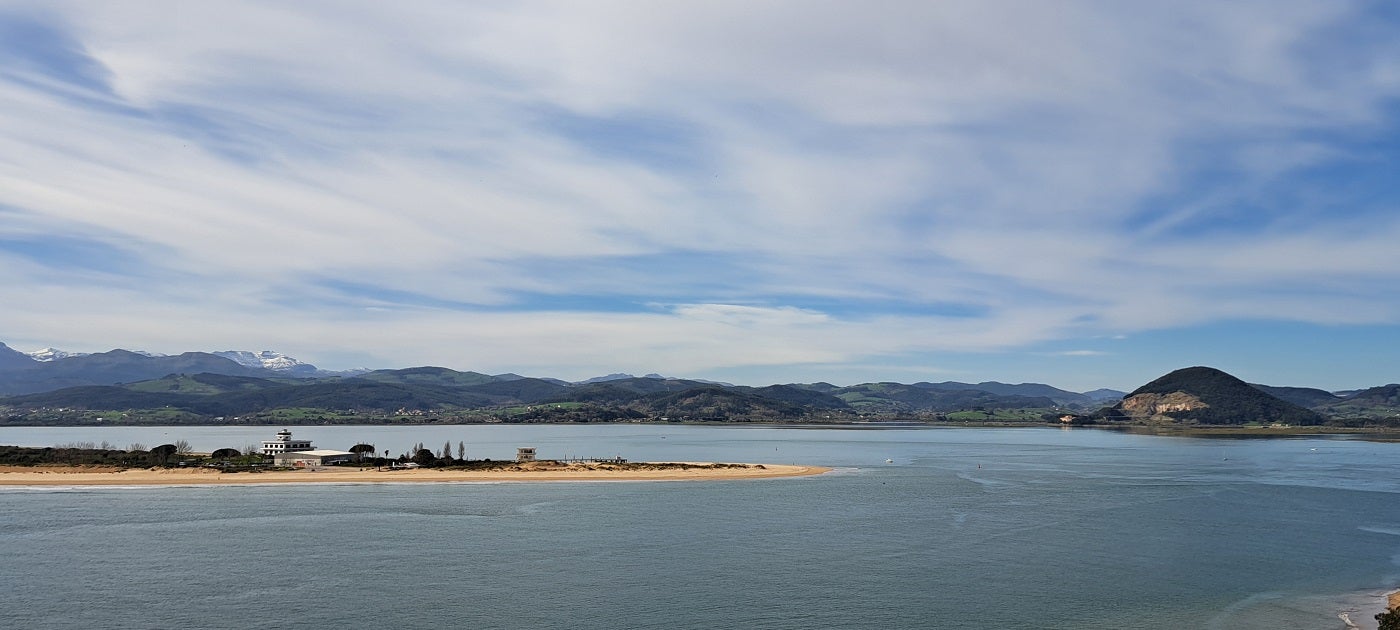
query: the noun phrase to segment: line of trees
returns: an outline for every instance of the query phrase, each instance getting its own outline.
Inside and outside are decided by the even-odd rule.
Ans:
[[[128,449],[76,447],[72,446],[42,447],[0,446],[0,464],[18,466],[51,465],[81,465],[131,467],[168,466],[174,464],[180,448],[175,444],[164,444],[147,450],[134,443]]]
[[[240,449],[228,447],[216,449],[206,457],[194,455],[189,441],[181,439],[171,443],[163,444],[147,449],[144,444],[134,443],[123,450],[110,443],[77,442],[51,447],[0,446],[0,465],[28,466],[39,465],[87,465],[129,467],[170,466],[211,463],[223,466],[244,466],[262,464],[268,459],[255,444],[246,445]],[[468,463],[465,441],[458,441],[455,448],[449,439],[436,452],[419,443],[396,459],[389,459],[387,449],[381,458],[375,445],[366,443],[355,444],[348,451],[356,455],[356,464],[386,465],[392,462],[410,462],[429,467],[460,465]]]

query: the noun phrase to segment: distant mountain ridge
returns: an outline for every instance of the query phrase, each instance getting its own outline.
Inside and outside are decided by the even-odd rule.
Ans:
[[[1059,404],[1045,396],[1026,396],[1014,394],[1002,394],[976,389],[941,389],[920,383],[911,385],[891,382],[862,384],[832,389],[822,392],[841,400],[854,409],[875,413],[945,412],[977,408],[999,409],[1040,407],[1049,408]]]
[[[156,361],[144,361],[134,356],[150,359],[170,359],[165,355],[125,350],[114,350],[102,353],[76,353],[50,348],[28,353],[15,351],[0,343],[0,372],[37,367],[41,364],[54,364],[43,369],[45,382],[36,382],[36,374],[25,375],[22,385],[11,384],[5,374],[0,374],[0,394],[37,391],[57,383],[70,383],[74,385],[104,385],[144,380],[163,363]],[[377,371],[365,369],[342,372],[329,372],[279,352],[269,350],[257,351],[224,350],[212,352],[192,352],[179,355],[187,362],[193,357],[214,357],[230,361],[246,370],[232,369],[225,364],[209,363],[207,373],[249,375],[248,370],[254,370],[253,375],[311,377],[324,376],[363,376]],[[1114,390],[1094,390],[1093,396],[1071,392],[1043,384],[1027,383],[1013,385],[992,381],[975,384],[950,382],[914,384],[925,389],[952,391],[979,391],[1003,396],[1046,397],[1060,404],[1080,405],[1123,394]],[[651,373],[639,377],[624,373],[614,373],[573,382],[549,378],[540,379],[561,385],[590,385],[617,381],[630,382],[629,388],[636,388],[638,379],[714,385],[725,387],[736,387],[729,383],[700,379],[682,379]],[[74,361],[80,359],[105,362],[112,369],[94,377],[89,365]],[[820,383],[811,385],[795,385],[804,389],[838,389],[835,385]],[[528,378],[515,374],[502,374],[492,378],[507,380]],[[117,366],[123,359],[131,365],[128,371]]]
[[[13,370],[31,367],[37,363],[35,359],[27,354],[12,349],[3,343],[0,343],[0,370]]]
[[[6,369],[0,373],[0,394],[16,394],[49,391],[69,387],[135,382],[157,378],[171,373],[211,373],[244,376],[278,376],[273,371],[245,367],[231,360],[206,353],[193,352],[172,356],[151,356],[124,350],[103,352],[42,362],[26,357],[28,364],[5,361]]]
[[[118,349],[99,353],[80,353],[63,351],[52,347],[29,353],[19,352],[0,342],[0,395],[42,392],[68,387],[127,383],[151,379],[174,373],[206,373],[245,376],[282,377],[307,377],[352,374],[321,371],[315,366],[274,351],[249,352],[244,351],[194,352],[171,355]]]
[[[1017,396],[1034,398],[1043,397],[1063,405],[1088,404],[1098,400],[1121,398],[1124,393],[1105,389],[1095,390],[1098,394],[1097,398],[1081,393],[1071,392],[1043,384],[1033,383],[1009,384],[993,381],[982,382],[975,384],[947,381],[939,383],[919,382],[913,386],[944,391],[978,391],[1007,396]]]
[[[776,420],[812,417],[857,419],[867,414],[939,413],[971,405],[981,408],[1051,407],[1050,399],[1000,395],[969,390],[940,391],[899,384],[876,384],[823,391],[796,385],[774,385],[763,387],[728,386],[693,380],[649,377],[617,378],[580,385],[514,375],[500,377],[435,367],[375,371],[354,377],[299,378],[245,366],[210,354],[190,353],[148,365],[146,369],[169,369],[173,360],[210,361],[235,374],[202,373],[174,370],[160,377],[122,384],[82,385],[0,398],[0,406],[24,413],[52,410],[162,410],[161,417],[174,413],[211,419],[273,412],[279,409],[299,409],[322,414],[419,415],[459,415],[477,410],[497,410],[518,421],[574,421],[659,418],[691,421]],[[137,355],[116,351],[92,356],[130,360]],[[1,374],[0,376],[29,375],[46,371],[42,368]]]
[[[1297,387],[1281,387],[1256,384],[1250,385],[1275,397],[1302,407],[1311,408],[1341,400],[1341,397],[1321,389]]]
[[[57,348],[48,347],[37,351],[25,353],[36,361],[45,362],[61,359],[83,356],[89,353],[72,353],[56,349]]]
[[[690,380],[696,382],[718,385],[729,387],[733,386],[732,384],[723,382],[700,379],[677,379],[673,377],[669,377],[656,373],[650,373],[643,376],[639,377],[624,373],[614,373],[574,382],[571,384],[578,385],[587,385],[614,381],[639,379],[666,380]],[[561,383],[566,383],[563,381],[557,381]]]
[[[1370,419],[1385,417],[1400,420],[1400,384],[1390,384],[1356,391],[1344,397],[1340,397],[1317,406],[1317,410],[1341,421],[1360,421],[1364,424]]]
[[[1095,402],[1101,402],[1111,400],[1118,400],[1126,396],[1126,392],[1105,388],[1090,390],[1082,394]]]
[[[319,370],[314,366],[297,360],[284,354],[268,350],[257,352],[231,350],[214,352],[210,354],[228,359],[246,367],[260,368],[277,372],[306,375],[308,376],[316,374]]]
[[[885,382],[840,386],[825,382],[752,387],[650,374],[640,377],[617,373],[574,382],[509,374],[491,375],[432,366],[331,374],[281,353],[270,351],[191,352],[169,356],[118,350],[84,355],[53,350],[25,354],[0,343],[0,408],[20,415],[55,409],[87,410],[160,409],[200,416],[268,413],[281,409],[301,409],[308,413],[337,413],[447,415],[491,413],[529,421],[572,421],[607,419],[672,418],[712,420],[817,419],[832,421],[883,418],[935,419],[957,412],[959,418],[1012,418],[1023,421],[1058,421],[1062,417],[1097,418],[1105,422],[1228,424],[1244,422],[1319,423],[1331,417],[1358,425],[1400,417],[1400,384],[1367,389],[1342,397],[1319,389],[1248,384],[1214,368],[1198,367],[1174,371],[1128,394],[1105,388],[1079,394],[1039,383]]]

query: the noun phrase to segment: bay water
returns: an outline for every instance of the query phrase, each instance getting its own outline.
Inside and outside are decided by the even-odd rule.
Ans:
[[[434,450],[461,442],[471,458],[509,459],[517,446],[537,446],[541,458],[621,456],[632,460],[794,463],[835,467],[829,474],[802,478],[733,481],[272,485],[169,487],[7,487],[0,495],[0,626],[18,628],[235,628],[292,625],[406,628],[832,628],[1341,629],[1343,612],[1360,627],[1371,627],[1383,593],[1400,585],[1400,444],[1325,437],[1240,440],[1156,437],[1096,430],[628,425],[291,427],[295,436],[338,450],[364,441],[397,455],[419,442]],[[0,444],[44,446],[78,442],[155,445],[181,439],[204,451],[268,440],[279,427],[23,428],[0,428]]]

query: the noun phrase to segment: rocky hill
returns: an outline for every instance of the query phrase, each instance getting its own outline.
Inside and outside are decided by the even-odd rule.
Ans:
[[[1097,416],[1104,421],[1115,422],[1226,425],[1257,423],[1299,425],[1315,425],[1324,423],[1324,417],[1316,412],[1278,398],[1218,369],[1197,366],[1173,371],[1131,392],[1120,402],[1099,412]]]

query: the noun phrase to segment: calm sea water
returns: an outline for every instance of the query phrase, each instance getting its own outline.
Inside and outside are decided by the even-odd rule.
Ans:
[[[819,477],[751,481],[0,489],[0,626],[18,628],[239,628],[278,625],[408,628],[828,628],[1341,629],[1343,611],[1367,628],[1383,591],[1400,584],[1400,445],[1338,439],[1216,440],[1149,437],[1090,430],[1026,429],[869,429],[571,425],[444,427],[293,427],[295,434],[332,449],[367,441],[397,453],[416,443],[465,442],[470,457],[508,458],[517,446],[537,446],[542,457],[619,455],[637,460],[699,460],[826,464],[839,470]],[[157,444],[183,438],[202,451],[270,438],[268,428],[92,429],[0,428],[0,444],[46,445],[80,441]]]

